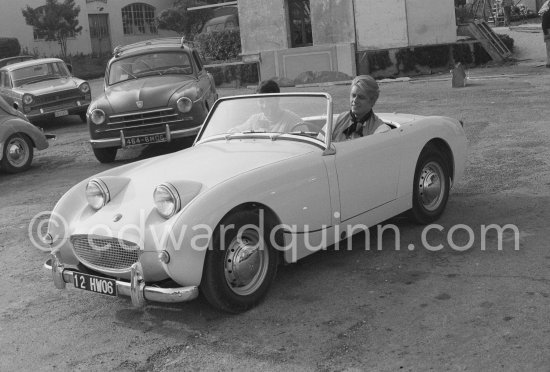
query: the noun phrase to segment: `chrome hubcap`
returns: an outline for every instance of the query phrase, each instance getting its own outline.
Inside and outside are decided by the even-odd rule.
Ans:
[[[445,182],[443,170],[438,162],[429,162],[423,168],[420,176],[419,185],[419,194],[420,200],[424,208],[429,211],[435,211],[442,203],[446,185]]]
[[[29,155],[29,151],[27,143],[23,140],[19,138],[13,138],[6,146],[7,150],[6,153],[7,159],[11,165],[15,167],[19,167],[23,165],[27,162]]]
[[[268,252],[259,238],[257,231],[247,230],[242,235],[242,237],[235,237],[229,245],[225,255],[225,275],[226,281],[229,287],[234,293],[244,296],[254,293],[261,285],[265,278],[267,271],[269,259]]]

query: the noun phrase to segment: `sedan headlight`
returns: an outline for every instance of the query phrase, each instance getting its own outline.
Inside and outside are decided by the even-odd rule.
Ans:
[[[107,204],[110,200],[110,194],[108,189],[105,183],[99,179],[93,179],[88,182],[86,189],[86,194],[87,200],[89,204],[93,209],[98,210]]]
[[[175,188],[170,184],[166,183],[160,185],[155,188],[153,196],[155,206],[157,210],[161,216],[167,219],[172,217],[180,210],[181,206],[181,200],[179,194]]]
[[[95,109],[91,111],[90,116],[92,122],[97,125],[100,125],[104,123],[106,119],[106,116],[103,110],[99,109]]]
[[[189,98],[185,97],[182,97],[177,100],[177,106],[178,110],[182,113],[186,113],[190,111],[192,107],[193,103],[192,102]]]
[[[34,100],[33,96],[29,94],[24,94],[22,100],[25,105],[31,105]]]
[[[82,83],[79,87],[80,91],[85,94],[90,92],[90,87],[88,83]]]

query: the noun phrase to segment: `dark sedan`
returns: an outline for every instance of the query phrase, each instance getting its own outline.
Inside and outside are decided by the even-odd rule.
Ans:
[[[105,163],[114,161],[119,148],[130,146],[163,142],[169,142],[175,139],[196,136],[210,109],[218,97],[212,76],[207,73],[196,50],[186,45],[178,38],[155,39],[115,48],[113,58],[109,61],[106,71],[104,93],[92,102],[87,113],[92,148],[97,159],[101,162]]]

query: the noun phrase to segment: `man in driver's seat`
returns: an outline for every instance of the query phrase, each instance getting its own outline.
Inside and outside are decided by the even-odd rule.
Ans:
[[[301,118],[294,113],[279,106],[279,97],[267,97],[259,100],[259,103],[261,112],[253,115],[243,124],[234,129],[233,131],[246,131],[250,130],[264,132],[276,132],[283,133],[291,131],[297,124],[302,122]],[[279,85],[274,80],[265,80],[260,83],[256,91],[257,94],[280,93]]]

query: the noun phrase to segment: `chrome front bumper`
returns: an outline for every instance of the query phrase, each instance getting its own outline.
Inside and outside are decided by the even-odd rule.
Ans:
[[[130,282],[116,280],[117,292],[119,295],[131,297],[132,303],[136,307],[144,306],[147,301],[155,302],[172,303],[183,302],[192,300],[197,297],[199,292],[197,286],[193,286],[173,288],[164,288],[149,286],[146,285],[143,279],[141,263],[138,262],[132,265]],[[67,283],[73,283],[73,274],[79,272],[73,269],[65,269],[64,265],[59,261],[59,252],[52,252],[51,257],[44,264],[44,268],[52,273],[54,286],[59,289],[64,289]]]
[[[119,132],[116,137],[109,138],[105,139],[91,139],[90,142],[93,148],[99,148],[112,147],[123,148],[132,146],[134,145],[127,145],[125,140],[125,136],[123,130],[119,130]],[[202,125],[191,128],[179,130],[170,130],[168,123],[165,127],[165,131],[161,133],[166,135],[167,141],[165,142],[171,142],[172,139],[178,139],[192,136],[197,135]]]

